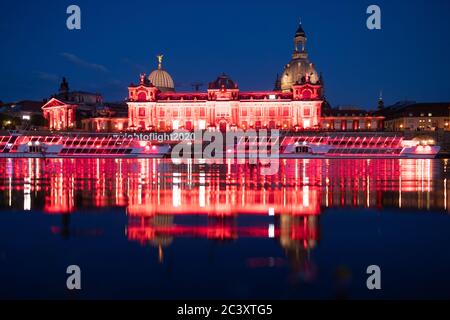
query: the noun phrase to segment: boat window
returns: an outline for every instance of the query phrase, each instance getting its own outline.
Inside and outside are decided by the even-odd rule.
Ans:
[[[309,148],[306,146],[297,146],[295,150],[296,150],[296,153],[307,153],[309,152]]]

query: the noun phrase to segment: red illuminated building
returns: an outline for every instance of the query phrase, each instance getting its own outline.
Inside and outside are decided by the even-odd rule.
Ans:
[[[318,74],[314,66],[310,61],[306,49],[306,34],[300,24],[294,37],[294,50],[291,61],[285,66],[280,78],[277,79],[274,90],[245,92],[240,90],[238,84],[225,74],[218,76],[216,80],[210,83],[205,92],[176,92],[172,76],[162,67],[163,55],[158,55],[158,68],[152,71],[148,77],[141,73],[138,85],[131,84],[128,88],[128,102],[119,112],[105,115],[97,112],[97,106],[102,104],[100,95],[80,92],[69,92],[67,83],[64,78],[59,94],[43,105],[44,116],[49,120],[49,130],[73,130],[78,129],[95,132],[134,131],[168,131],[182,129],[190,131],[207,129],[225,131],[240,128],[244,130],[251,129],[312,130],[382,130],[382,116],[375,116],[366,112],[350,113],[328,112],[328,104],[324,102],[322,77]],[[81,115],[83,108],[85,113]]]
[[[130,85],[128,106],[129,114],[129,129],[139,131],[156,130],[161,131],[181,129],[191,130],[214,129],[224,131],[236,128],[247,129],[251,128],[290,129],[296,128],[303,129],[319,128],[323,98],[322,93],[322,84],[313,65],[309,62],[307,53],[305,49],[306,36],[300,24],[294,39],[294,51],[292,60],[286,67],[280,81],[280,87],[272,91],[260,91],[246,92],[240,91],[238,85],[229,76],[222,74],[214,81],[210,83],[206,92],[192,92],[174,93],[172,77],[162,68],[162,56],[158,56],[159,62],[158,69],[152,72],[148,79],[141,74],[139,85]]]

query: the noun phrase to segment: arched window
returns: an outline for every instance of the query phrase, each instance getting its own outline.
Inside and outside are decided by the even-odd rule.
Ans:
[[[310,91],[312,90],[306,89],[302,92],[302,98],[305,99],[311,99],[312,92]]]
[[[141,101],[146,101],[146,93],[144,92],[140,92],[138,95],[138,99],[136,100]]]

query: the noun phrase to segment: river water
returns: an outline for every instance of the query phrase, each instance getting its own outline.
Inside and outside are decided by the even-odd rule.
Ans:
[[[193,299],[197,298],[216,299],[234,298],[307,299],[450,298],[450,223],[448,191],[448,160],[394,159],[360,160],[281,160],[276,175],[263,175],[261,166],[228,162],[223,164],[173,163],[169,159],[0,159],[0,298],[67,299]],[[81,290],[71,291],[66,288],[67,268],[75,264],[81,269]],[[366,283],[370,264],[380,266],[381,290],[368,290]]]

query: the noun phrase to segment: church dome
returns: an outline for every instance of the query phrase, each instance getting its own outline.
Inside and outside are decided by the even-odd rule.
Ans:
[[[163,55],[159,55],[158,57],[157,55],[158,61],[158,69],[155,70],[151,72],[148,78],[149,81],[162,92],[171,92],[175,91],[174,86],[174,82],[172,78],[169,73],[162,68],[162,61]]]
[[[236,89],[238,88],[237,85],[230,77],[223,73],[223,74],[218,77],[214,82],[209,83],[209,89]]]
[[[304,30],[301,24],[300,24],[295,34],[294,39],[294,52],[291,60],[285,67],[280,80],[281,82],[281,90],[285,92],[290,91],[292,86],[298,82],[308,81],[313,84],[318,83],[319,81],[319,77],[317,72],[314,66],[310,61],[306,49],[306,35]]]
[[[317,72],[314,66],[307,57],[300,57],[293,59],[286,65],[281,78],[281,89],[284,91],[289,91],[292,86],[293,85],[298,82],[302,82],[302,78],[303,79],[307,77],[312,84],[319,82],[319,77]]]

